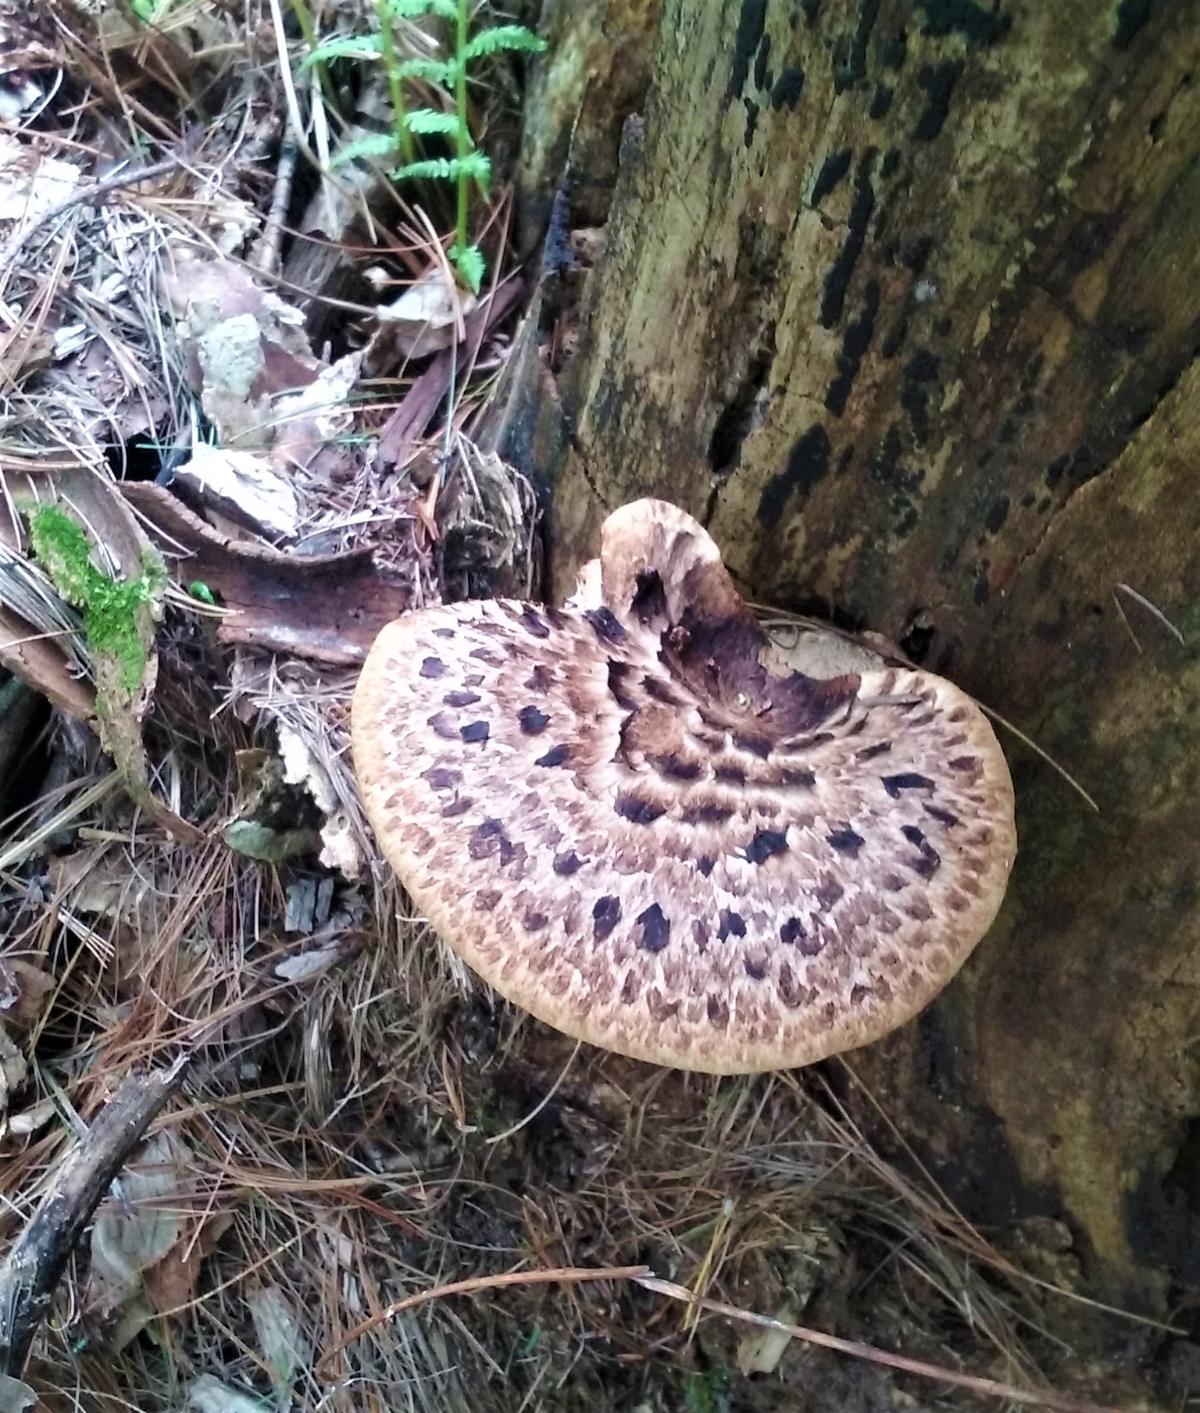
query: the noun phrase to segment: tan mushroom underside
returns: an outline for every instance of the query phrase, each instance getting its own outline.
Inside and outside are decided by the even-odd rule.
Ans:
[[[417,905],[445,940],[499,993],[569,1035],[637,1058],[717,1074],[799,1066],[874,1040],[918,1013],[951,978],[994,919],[1015,854],[1012,786],[1003,755],[982,712],[952,684],[829,634],[805,637],[800,658],[813,676],[789,670],[738,598],[711,540],[697,522],[664,502],[640,501],[615,513],[604,525],[600,562],[583,573],[579,595],[560,610],[510,600],[471,602],[413,612],[385,628],[370,651],[353,700],[353,755],[366,809],[382,850]]]

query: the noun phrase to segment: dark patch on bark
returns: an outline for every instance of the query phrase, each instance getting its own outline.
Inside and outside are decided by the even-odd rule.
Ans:
[[[534,762],[540,767],[549,768],[561,765],[569,758],[569,748],[564,744],[557,744]]]
[[[854,31],[848,40],[842,41],[840,58],[835,59],[834,86],[835,92],[841,92],[855,86],[866,72],[867,47],[879,11],[879,0],[859,0],[859,11]]]
[[[440,658],[430,656],[423,659],[420,670],[421,678],[434,679],[439,678],[444,675],[445,665]]]
[[[919,349],[904,368],[904,382],[900,395],[901,405],[910,417],[916,442],[921,446],[927,441],[930,427],[928,411],[929,389],[927,385],[936,381],[938,370],[938,362],[935,356],[927,350]]]
[[[478,703],[481,699],[479,694],[471,691],[463,690],[455,690],[445,694],[443,698],[444,704],[453,708],[460,709]]]
[[[873,92],[868,111],[869,118],[877,121],[886,117],[891,108],[894,96],[894,90],[891,86],[881,83],[877,83]]]
[[[1153,0],[1121,0],[1116,9],[1116,22],[1112,38],[1112,45],[1119,50],[1126,49],[1149,18],[1152,10]]]
[[[804,70],[795,66],[789,66],[780,73],[771,90],[770,100],[773,109],[777,111],[784,108],[794,110],[802,94],[805,79]]]
[[[769,34],[764,33],[759,43],[754,62],[753,74],[755,87],[761,91],[769,89],[771,85],[771,79],[769,66],[771,46],[771,38]]]
[[[971,44],[982,47],[996,43],[1007,35],[1012,25],[1011,15],[995,8],[986,8],[973,0],[916,0],[917,8],[924,14],[923,35],[941,37],[952,33],[960,35]]]
[[[922,66],[918,72],[918,84],[927,96],[926,106],[918,119],[913,135],[917,141],[933,141],[941,132],[948,115],[951,97],[964,68],[962,60],[948,60],[940,63]]]
[[[460,728],[459,734],[463,742],[468,744],[485,743],[489,738],[490,731],[489,724],[485,721],[477,721],[466,724]]]
[[[907,52],[907,36],[903,28],[899,30],[879,46],[879,58],[884,67],[894,72],[899,71],[904,64]]]
[[[741,447],[752,426],[755,410],[769,373],[771,360],[768,355],[761,353],[752,358],[748,369],[734,397],[717,417],[710,440],[708,458],[712,470],[719,475],[727,474],[736,467],[740,459]]]
[[[751,63],[764,35],[767,6],[767,0],[743,0],[738,21],[729,81],[726,93],[726,105],[742,93],[750,74]]]
[[[898,148],[892,147],[885,153],[881,163],[879,174],[882,180],[888,180],[895,172],[899,164],[901,154]]]
[[[845,148],[826,157],[821,166],[813,185],[810,197],[811,206],[818,207],[824,198],[832,193],[844,178],[849,170],[852,159],[852,149]]]
[[[785,469],[770,478],[763,490],[757,510],[757,517],[760,524],[773,526],[782,516],[785,507],[794,490],[799,492],[801,505],[812,489],[828,474],[831,450],[828,434],[820,423],[814,423],[797,441],[789,455]]]
[[[848,324],[844,334],[842,348],[838,356],[838,373],[830,385],[825,400],[825,407],[839,418],[844,411],[862,360],[871,343],[880,300],[880,287],[878,281],[870,280],[865,290],[863,302],[858,318]]]
[[[994,501],[985,518],[985,528],[989,534],[997,534],[1006,522],[1010,506],[1010,498],[1006,495],[1001,495]]]
[[[846,235],[841,250],[824,278],[819,319],[822,327],[833,328],[841,317],[850,280],[864,245],[867,229],[874,209],[875,197],[871,180],[875,149],[868,149],[860,161],[855,175],[855,193],[848,219]]]
[[[577,872],[584,862],[573,850],[569,850],[555,856],[552,863],[553,871],[559,876],[570,876]]]

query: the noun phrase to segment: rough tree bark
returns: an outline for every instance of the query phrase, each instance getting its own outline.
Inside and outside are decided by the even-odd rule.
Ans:
[[[758,599],[881,630],[1027,731],[1096,796],[1099,815],[1020,742],[1008,740],[1019,801],[1020,855],[1006,908],[964,975],[922,1020],[855,1061],[897,1124],[971,1216],[1002,1230],[1034,1215],[1060,1219],[1093,1293],[1163,1314],[1200,1283],[1200,890],[1200,363],[1200,7],[1191,0],[1054,0],[664,0],[642,119],[626,121],[604,255],[585,286],[577,344],[556,378],[529,379],[510,443],[549,483],[554,591],[563,592],[608,510],[642,493],[671,497],[708,524],[743,586]],[[1183,633],[1181,646],[1146,601]]]

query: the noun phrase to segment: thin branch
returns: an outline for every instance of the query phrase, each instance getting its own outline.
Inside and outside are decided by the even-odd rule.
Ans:
[[[34,1214],[0,1266],[0,1372],[20,1378],[33,1341],[67,1261],[95,1209],[131,1152],[181,1081],[190,1057],[182,1056],[166,1069],[150,1073],[128,1075],[60,1168]]]

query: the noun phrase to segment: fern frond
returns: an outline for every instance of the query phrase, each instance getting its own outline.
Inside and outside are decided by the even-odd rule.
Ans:
[[[397,77],[423,79],[440,86],[449,87],[453,85],[458,69],[457,59],[443,60],[436,60],[420,58],[413,58],[400,62],[396,68]]]
[[[405,114],[404,123],[410,132],[419,135],[433,134],[455,136],[459,131],[459,121],[455,114],[425,108],[410,111]]]
[[[546,48],[546,42],[523,25],[504,25],[480,31],[466,45],[462,52],[462,59],[466,61],[504,51],[519,51],[540,52]]]
[[[431,14],[454,21],[458,15],[455,0],[384,0],[383,6],[394,18],[418,18]]]
[[[367,135],[350,142],[338,150],[331,159],[331,167],[337,167],[361,158],[385,158],[393,155],[398,145],[396,135],[379,133]]]
[[[341,58],[374,58],[380,54],[382,45],[381,35],[343,36],[323,41],[303,57],[300,66],[300,70],[308,70],[313,64],[329,62]]]
[[[393,171],[392,176],[397,180],[441,179],[454,180],[461,178],[476,180],[485,186],[490,176],[490,160],[481,152],[473,152],[459,157],[425,159],[406,164]]]

